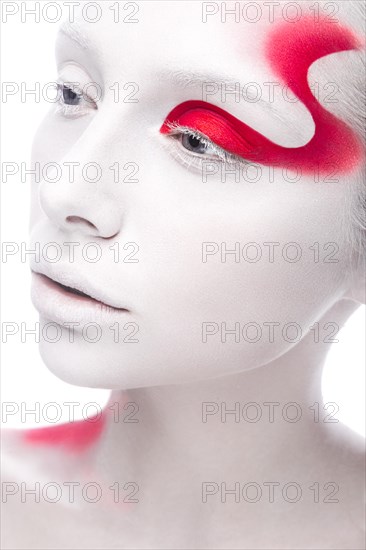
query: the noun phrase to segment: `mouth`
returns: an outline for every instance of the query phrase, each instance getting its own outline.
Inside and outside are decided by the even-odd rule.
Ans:
[[[91,305],[98,306],[106,310],[123,311],[128,311],[127,309],[113,306],[77,288],[66,285],[42,273],[31,270],[33,276],[39,284],[42,291],[43,288],[45,292],[52,291],[57,296],[59,296],[71,302],[86,306]]]
[[[94,300],[91,296],[72,287],[64,285],[47,277],[49,279],[54,283],[64,290],[64,291],[75,295],[85,297]]]

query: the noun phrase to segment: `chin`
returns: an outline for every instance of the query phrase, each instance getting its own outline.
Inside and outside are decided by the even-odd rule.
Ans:
[[[127,390],[135,388],[198,383],[255,369],[270,363],[290,350],[294,346],[283,342],[270,343],[258,342],[256,344],[228,342],[223,345],[217,338],[204,343],[188,335],[184,339],[181,333],[179,338],[172,337],[168,342],[165,338],[157,339],[157,334],[143,342],[133,343],[115,343],[109,339],[103,339],[94,343],[86,342],[79,333],[75,332],[72,342],[69,334],[66,330],[57,342],[41,340],[39,349],[43,362],[52,373],[63,381],[76,386],[115,390]],[[41,322],[49,322],[44,318]]]

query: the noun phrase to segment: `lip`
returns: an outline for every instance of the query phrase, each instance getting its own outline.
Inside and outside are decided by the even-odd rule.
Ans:
[[[95,322],[104,324],[118,320],[121,316],[125,317],[129,310],[122,308],[118,308],[107,304],[88,294],[85,289],[79,288],[74,284],[67,285],[63,282],[54,279],[42,273],[31,270],[32,277],[31,298],[34,305],[41,315],[60,324],[65,323],[77,323],[81,324],[91,322]]]

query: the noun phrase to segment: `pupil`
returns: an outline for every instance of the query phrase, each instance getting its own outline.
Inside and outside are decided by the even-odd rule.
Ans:
[[[71,88],[64,86],[63,89],[63,98],[65,103],[69,105],[77,105],[79,100],[79,98],[78,94],[74,92]]]
[[[194,136],[189,136],[189,145],[193,148],[199,148],[201,145],[201,143],[199,139]]]

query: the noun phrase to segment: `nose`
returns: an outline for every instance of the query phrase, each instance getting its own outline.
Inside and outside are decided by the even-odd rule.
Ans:
[[[86,226],[95,230],[99,230],[98,229],[93,223],[88,220],[78,216],[67,216],[66,221],[70,224],[79,224],[79,226]]]
[[[65,158],[59,165],[62,174],[58,181],[51,181],[52,177],[42,180],[39,186],[39,197],[40,207],[53,224],[66,231],[81,234],[85,237],[101,238],[108,239],[114,237],[120,232],[122,220],[121,201],[113,194],[112,183],[107,179],[112,177],[110,170],[108,174],[101,166],[99,171],[100,179],[96,182],[86,179],[81,168],[87,164],[78,162],[80,170],[75,169],[73,178],[70,178],[70,171],[65,169],[69,166]]]

